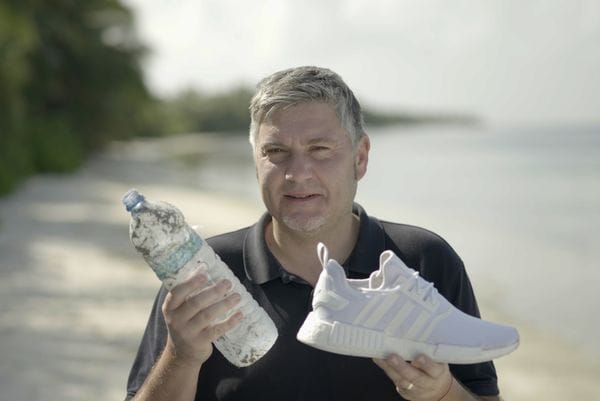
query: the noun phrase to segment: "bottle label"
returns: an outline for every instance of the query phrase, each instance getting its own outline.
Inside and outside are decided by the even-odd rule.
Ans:
[[[163,281],[168,278],[174,278],[178,272],[198,251],[201,247],[204,241],[193,229],[192,231],[189,240],[182,244],[176,251],[171,253],[164,258],[148,258],[147,261],[150,265],[160,280]]]

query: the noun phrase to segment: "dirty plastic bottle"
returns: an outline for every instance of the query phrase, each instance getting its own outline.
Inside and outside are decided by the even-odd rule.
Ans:
[[[239,310],[243,315],[242,320],[232,329],[214,341],[214,345],[228,361],[239,367],[251,365],[268,352],[276,340],[278,335],[276,327],[268,315],[251,296],[233,273],[208,244],[185,221],[183,214],[173,205],[163,202],[148,202],[136,189],[131,189],[123,196],[123,203],[131,214],[130,229],[130,241],[141,254],[168,290],[186,279],[200,269],[207,277],[211,284],[227,278],[233,285],[231,291],[239,293],[241,297],[240,302],[229,312],[217,321],[223,321]]]

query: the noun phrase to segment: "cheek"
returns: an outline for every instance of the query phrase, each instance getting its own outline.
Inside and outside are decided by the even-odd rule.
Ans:
[[[329,165],[327,169],[329,176],[334,178],[340,185],[347,185],[347,181],[355,181],[357,174],[357,167],[355,163],[351,160],[345,160],[341,161],[338,161]]]
[[[277,168],[270,164],[258,162],[256,169],[256,175],[259,185],[264,188],[270,184],[276,179],[277,173]]]
[[[353,198],[356,193],[357,186],[358,180],[358,171],[357,166],[353,163],[348,164],[342,173],[340,171],[340,177],[345,177],[342,179],[340,179],[338,185],[341,186],[340,192],[344,193],[344,196]]]
[[[356,182],[355,168],[351,165],[343,163],[345,164],[328,165],[327,168],[323,167],[320,171],[319,178],[319,182],[327,188],[330,195],[335,198],[346,198],[352,194],[355,190]]]

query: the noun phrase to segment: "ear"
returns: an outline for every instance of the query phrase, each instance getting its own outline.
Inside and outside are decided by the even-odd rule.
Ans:
[[[355,177],[357,181],[359,180],[366,174],[368,162],[368,158],[370,147],[370,141],[369,136],[365,134],[359,141],[357,145],[355,159]]]

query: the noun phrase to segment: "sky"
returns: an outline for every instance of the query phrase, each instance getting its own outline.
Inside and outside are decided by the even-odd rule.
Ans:
[[[151,51],[143,65],[149,87],[158,95],[171,95],[187,87],[211,91],[225,90],[238,85],[254,86],[264,76],[281,69],[302,65],[315,65],[330,68],[340,74],[364,105],[392,110],[458,112],[472,113],[492,122],[503,123],[584,124],[600,122],[600,2],[571,0],[268,0],[261,1],[222,0],[124,0],[134,11],[138,35]]]

